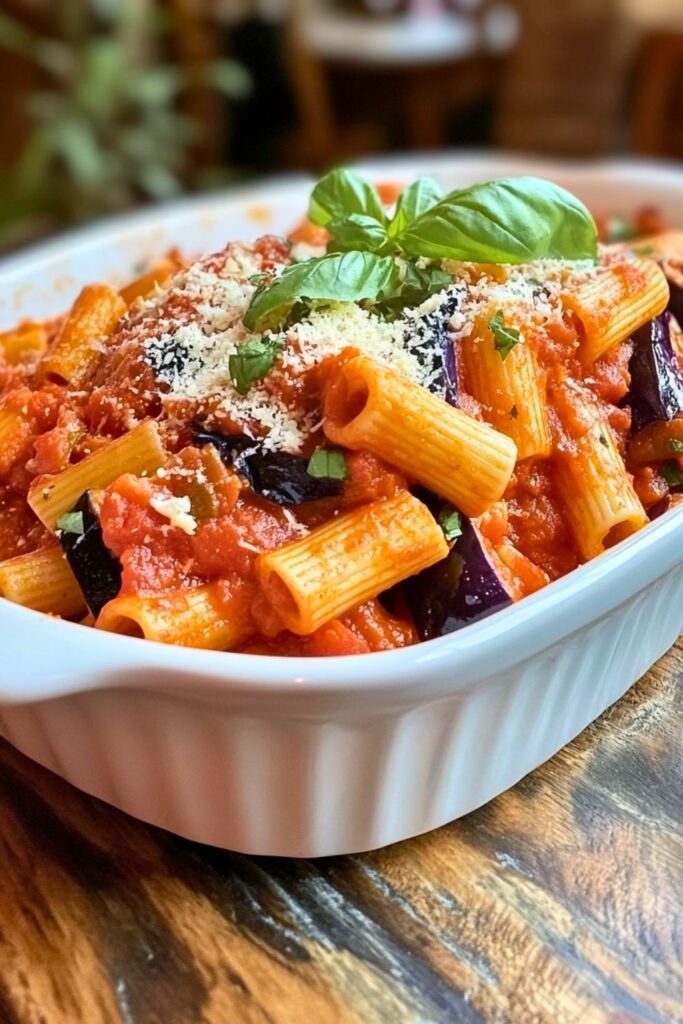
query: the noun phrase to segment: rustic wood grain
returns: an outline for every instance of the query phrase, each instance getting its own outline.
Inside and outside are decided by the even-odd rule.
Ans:
[[[311,861],[251,858],[199,846],[144,825],[79,792],[3,744],[0,748],[0,1023],[5,1024],[465,1024],[627,1024],[683,1021],[683,926],[682,742],[683,640],[646,677],[577,740],[510,791],[477,812],[434,833],[368,855]]]

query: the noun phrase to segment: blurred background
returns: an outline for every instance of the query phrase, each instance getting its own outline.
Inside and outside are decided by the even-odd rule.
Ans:
[[[0,0],[0,54],[5,114],[0,120],[0,249],[14,248],[71,224],[137,205],[282,170],[320,170],[341,161],[377,153],[434,148],[498,148],[574,158],[629,154],[683,160],[683,0]]]

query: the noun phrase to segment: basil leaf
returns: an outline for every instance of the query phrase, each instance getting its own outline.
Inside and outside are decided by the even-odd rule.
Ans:
[[[346,480],[349,475],[344,453],[337,449],[327,449],[319,447],[311,455],[306,472],[313,478],[326,478],[338,480]]]
[[[675,438],[670,440],[670,447],[673,452],[677,454],[683,454],[683,440]]]
[[[265,377],[272,367],[278,354],[282,351],[283,345],[275,339],[255,338],[237,347],[237,352],[229,356],[229,371],[231,380],[239,394],[246,395],[252,383]]]
[[[375,299],[385,293],[392,293],[400,283],[399,271],[394,259],[389,256],[382,257],[373,253],[353,251],[348,253],[332,254],[289,266],[267,287],[261,288],[255,293],[243,319],[245,326],[251,330],[277,326],[284,320],[290,307],[298,300],[355,301]]]
[[[401,234],[408,225],[438,203],[443,197],[443,191],[438,183],[432,178],[428,176],[421,176],[401,193],[397,202],[396,211],[388,229],[390,237],[395,238]]]
[[[679,466],[676,461],[672,460],[663,464],[660,468],[662,475],[669,486],[670,487],[676,487],[683,484],[683,474]]]
[[[453,276],[437,267],[432,267],[421,269],[409,262],[406,265],[403,279],[394,291],[385,295],[380,307],[380,312],[391,313],[400,313],[406,308],[418,306],[431,296],[445,289],[453,284]]]
[[[383,205],[375,188],[354,171],[342,168],[328,172],[314,187],[309,204],[308,217],[315,223],[322,226],[328,226],[333,222],[340,223],[353,214],[366,215],[386,225],[387,218]]]
[[[333,221],[327,226],[334,237],[327,247],[328,253],[354,250],[379,252],[390,247],[385,224],[381,223],[373,217],[362,214],[352,214],[342,222]]]
[[[85,531],[84,520],[84,515],[82,511],[74,511],[63,514],[57,521],[55,527],[59,530],[69,534],[83,535]]]
[[[548,181],[533,177],[521,177],[496,180],[453,192],[406,227],[400,239],[401,246],[407,255],[439,259],[447,258],[474,262],[515,264],[540,259],[597,260],[597,231],[594,220],[585,206],[570,193]]]
[[[501,356],[503,362],[511,351],[520,341],[520,332],[517,328],[505,326],[503,311],[499,309],[494,316],[489,319],[488,326],[493,333],[495,346]]]
[[[438,521],[441,528],[447,541],[452,541],[462,535],[461,521],[460,514],[450,506],[446,506],[439,512]]]

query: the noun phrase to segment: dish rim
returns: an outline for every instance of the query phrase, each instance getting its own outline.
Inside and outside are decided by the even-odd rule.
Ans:
[[[165,671],[163,690],[186,684],[188,675],[196,675],[213,687],[260,694],[329,694],[407,690],[420,678],[431,677],[431,686],[424,688],[425,697],[440,690],[438,670],[447,669],[450,677],[449,693],[454,689],[453,675],[459,672],[468,684],[495,671],[503,671],[524,658],[530,645],[543,650],[613,609],[683,561],[683,506],[673,509],[611,549],[526,598],[456,632],[404,648],[364,654],[298,658],[183,647],[103,632],[16,605],[0,597],[0,624],[11,629],[13,620],[22,632],[38,624],[47,636],[79,649],[79,656],[112,654],[115,669],[118,654],[122,668],[137,667],[142,673],[152,669]],[[275,189],[298,190],[312,181],[310,174],[277,175],[239,186],[177,200],[101,220],[84,227],[72,229],[0,260],[0,274],[15,278],[31,272],[35,265],[62,256],[72,256],[113,232],[120,235],[146,226],[150,231],[166,223],[168,216],[192,215],[222,204],[267,202],[266,193]],[[552,161],[532,155],[461,151],[399,155],[362,161],[356,165],[363,173],[401,175],[403,169],[423,165],[438,173],[476,162],[496,173],[506,166],[506,173],[568,173],[587,180],[616,176],[622,182],[649,180],[674,185],[683,198],[683,176],[676,164],[643,160]],[[614,597],[612,582],[640,562],[643,571]],[[58,677],[36,686],[42,696],[57,696],[65,692]],[[93,657],[93,679],[77,688],[100,688],[101,670]],[[675,540],[669,548],[667,541],[681,533],[681,555],[675,556]],[[12,689],[5,680],[0,686],[0,704]],[[534,634],[542,624],[544,635],[540,644]],[[137,681],[118,679],[118,685],[137,685]],[[33,699],[22,687],[22,699]]]

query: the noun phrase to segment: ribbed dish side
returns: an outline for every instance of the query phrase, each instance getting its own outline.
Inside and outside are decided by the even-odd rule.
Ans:
[[[254,717],[232,714],[228,708],[179,697],[130,690],[90,692],[30,706],[7,708],[0,718],[0,731],[20,749],[78,786],[143,819],[200,841],[255,854],[306,856],[338,854],[377,847],[423,832],[469,812],[510,786],[557,751],[621,695],[673,643],[683,627],[683,572],[678,568],[604,618],[505,673],[427,705],[373,718],[363,712],[362,703],[339,719]]]

